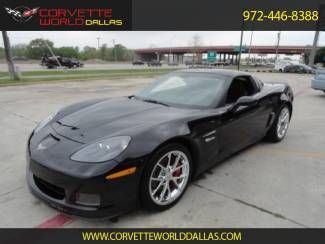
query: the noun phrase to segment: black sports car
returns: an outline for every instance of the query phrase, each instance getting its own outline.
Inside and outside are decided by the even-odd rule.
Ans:
[[[285,66],[283,71],[287,73],[307,73],[311,74],[316,72],[315,71],[312,67],[302,64],[299,64],[297,65],[291,65]]]
[[[147,209],[156,210],[163,210],[170,207],[178,201],[186,190],[190,180],[232,154],[266,137],[273,142],[281,141],[286,135],[292,113],[293,91],[288,85],[281,83],[264,83],[247,73],[221,70],[186,70],[176,72],[163,76],[135,95],[127,97],[99,99],[81,102],[64,108],[46,119],[35,128],[28,141],[27,159],[28,163],[27,178],[32,193],[59,210],[72,214],[90,217],[115,216],[132,209],[140,205]]]

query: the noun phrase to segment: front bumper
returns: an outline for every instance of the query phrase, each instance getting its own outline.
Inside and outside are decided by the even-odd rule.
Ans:
[[[33,194],[54,208],[68,214],[91,218],[114,217],[131,210],[137,206],[138,173],[110,181],[106,180],[104,176],[91,177],[86,179],[77,178],[52,170],[33,160],[28,155],[27,180],[28,186]],[[90,194],[99,196],[99,204],[93,205],[77,203],[77,194],[81,193],[84,194]]]

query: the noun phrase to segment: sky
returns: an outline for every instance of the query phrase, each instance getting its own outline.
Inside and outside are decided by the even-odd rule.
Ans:
[[[100,45],[106,43],[108,47],[112,46],[114,39],[116,44],[121,44],[130,49],[156,47],[183,46],[190,46],[194,35],[200,35],[201,45],[239,45],[241,31],[9,31],[8,34],[10,39],[11,45],[20,44],[28,44],[29,41],[36,38],[43,38],[48,39],[54,42],[55,47],[68,46],[77,46],[80,48],[87,46],[98,47],[98,42],[97,38],[99,37]],[[280,45],[312,45],[315,31],[282,31],[281,36]],[[277,31],[253,31],[252,45],[276,45],[277,39]],[[251,35],[251,31],[244,32],[243,44],[249,45]],[[320,46],[325,45],[325,35],[321,33],[318,44]],[[0,46],[3,46],[2,38],[0,38]]]

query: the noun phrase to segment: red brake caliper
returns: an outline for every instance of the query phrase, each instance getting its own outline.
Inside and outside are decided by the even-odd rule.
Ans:
[[[174,177],[177,177],[181,175],[182,173],[182,168],[180,168],[176,170],[173,174]]]

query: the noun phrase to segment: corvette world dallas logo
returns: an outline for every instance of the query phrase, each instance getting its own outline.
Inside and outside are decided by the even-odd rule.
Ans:
[[[37,7],[31,8],[24,6],[19,6],[14,8],[6,7],[4,8],[8,15],[15,21],[19,23],[25,23],[34,17],[38,19],[39,26],[46,27],[53,27],[51,26],[60,27],[76,27],[81,28],[85,26],[124,26],[124,19],[120,17],[113,17],[113,8],[43,8]]]
[[[19,6],[13,9],[12,9],[8,7],[5,7],[6,12],[16,21],[20,23],[23,23],[29,21],[33,16],[37,14],[39,7],[31,9],[29,7],[23,6]]]

